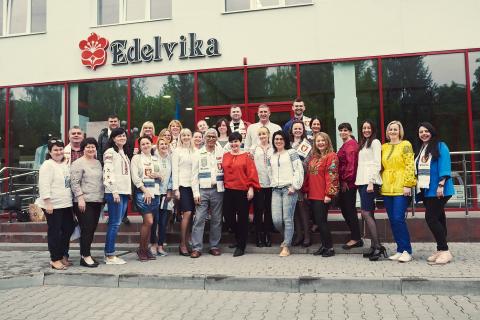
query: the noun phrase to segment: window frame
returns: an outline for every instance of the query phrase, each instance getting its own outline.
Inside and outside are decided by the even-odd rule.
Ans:
[[[286,0],[278,0],[279,4],[278,5],[264,6],[259,5],[259,0],[249,0],[251,6],[247,9],[237,10],[227,10],[227,2],[230,0],[225,0],[224,3],[224,14],[236,13],[243,12],[258,11],[276,9],[289,8],[294,7],[309,6],[314,4],[314,0],[310,0],[310,2],[308,3],[291,4],[289,5],[286,4]]]
[[[100,24],[99,17],[99,11],[98,9],[100,4],[100,0],[94,0],[94,6],[95,12],[93,21],[94,23],[94,27],[100,27],[120,25],[149,22],[158,21],[168,20],[172,20],[173,16],[173,0],[169,0],[171,4],[172,11],[170,13],[170,17],[151,19],[151,0],[141,0],[145,2],[145,8],[144,19],[131,20],[127,20],[127,0],[117,0],[119,5],[118,7],[119,9],[119,21],[114,23]]]
[[[10,34],[10,24],[12,17],[12,0],[3,0],[3,6],[0,8],[2,16],[3,16],[1,32],[0,33],[0,38],[12,37],[30,35],[41,34],[45,34],[47,31],[47,5],[48,1],[45,1],[45,30],[43,31],[31,32],[32,22],[32,0],[27,0],[26,22],[26,26],[25,31],[26,32]]]

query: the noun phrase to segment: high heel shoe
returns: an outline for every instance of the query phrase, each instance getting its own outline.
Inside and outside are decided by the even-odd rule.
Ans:
[[[190,254],[187,249],[187,252],[182,251],[181,247],[179,245],[178,252],[179,250],[179,255],[184,256],[188,256],[189,258]]]
[[[363,253],[363,258],[368,258],[372,256],[375,251],[375,247],[371,247],[368,252]]]
[[[83,257],[81,257],[80,261],[80,265],[84,267],[94,268],[98,267],[98,263],[97,265],[94,261],[92,264],[87,263]]]
[[[299,246],[302,242],[303,244],[304,238],[305,237],[296,237],[292,243],[293,246]]]
[[[262,247],[264,246],[263,235],[259,232],[257,232],[256,235],[256,247]]]
[[[341,247],[345,250],[349,250],[353,248],[359,247],[363,247],[364,244],[362,239],[359,240],[353,244],[351,245],[345,244]]]
[[[271,247],[272,245],[271,237],[269,232],[266,232],[264,235],[264,246],[267,247]]]
[[[378,261],[382,255],[385,259],[386,258],[388,257],[386,249],[384,246],[379,246],[381,247],[375,248],[375,250],[371,256],[369,258],[370,261]]]

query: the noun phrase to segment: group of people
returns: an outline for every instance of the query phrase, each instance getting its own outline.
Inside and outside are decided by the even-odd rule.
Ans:
[[[177,212],[180,217],[180,239],[178,253],[195,259],[202,255],[204,230],[208,218],[209,222],[209,255],[221,255],[220,244],[223,226],[235,234],[233,257],[244,256],[248,235],[250,202],[253,203],[257,247],[272,246],[270,233],[277,229],[283,236],[280,252],[281,257],[289,256],[291,247],[296,245],[311,246],[311,229],[319,229],[322,245],[312,254],[324,257],[335,256],[328,220],[328,211],[333,201],[339,206],[350,231],[350,240],[343,245],[344,250],[363,246],[356,206],[357,190],[361,201],[361,213],[371,237],[371,247],[363,256],[374,262],[383,257],[400,262],[412,261],[412,248],[406,221],[406,212],[412,192],[426,206],[425,219],[437,242],[437,250],[427,259],[430,264],[445,264],[452,260],[446,239],[445,204],[454,193],[449,150],[444,142],[439,141],[435,128],[427,121],[418,126],[419,149],[415,155],[411,143],[405,140],[402,123],[391,121],[386,128],[387,143],[383,144],[377,139],[374,122],[367,120],[363,122],[359,142],[353,137],[350,123],[341,123],[337,128],[343,144],[336,153],[328,134],[323,131],[319,117],[309,118],[305,116],[305,102],[299,97],[292,102],[294,117],[282,127],[270,121],[270,109],[265,103],[258,107],[258,122],[253,124],[243,120],[240,106],[233,105],[230,110],[230,120],[220,118],[212,128],[203,120],[199,121],[195,132],[183,127],[180,121],[174,120],[156,136],[153,122],[148,121],[143,124],[139,138],[132,142],[114,114],[108,118],[108,127],[103,130],[98,140],[84,135],[80,127],[74,125],[69,132],[69,145],[56,138],[49,139],[47,159],[40,168],[38,205],[45,211],[48,225],[48,244],[52,268],[63,270],[72,264],[68,255],[70,238],[77,220],[81,230],[80,244],[81,266],[96,267],[100,263],[91,256],[90,249],[104,202],[108,207],[108,226],[105,243],[105,264],[125,264],[124,260],[116,255],[115,244],[119,228],[131,197],[143,218],[137,255],[140,262],[167,255],[164,245],[169,212]],[[376,199],[381,193],[398,249],[390,257],[380,242],[374,215]]]

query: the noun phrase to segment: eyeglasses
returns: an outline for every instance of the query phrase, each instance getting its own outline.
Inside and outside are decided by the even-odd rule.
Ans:
[[[205,136],[205,140],[206,138],[207,140],[210,139],[217,139],[217,137],[215,136]]]
[[[53,139],[55,140],[49,140],[48,142],[51,144],[59,143],[63,143],[63,141],[61,140],[57,140]]]

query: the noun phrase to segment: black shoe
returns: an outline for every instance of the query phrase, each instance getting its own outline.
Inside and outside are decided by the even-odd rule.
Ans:
[[[303,243],[304,239],[303,237],[295,237],[295,238],[292,243],[292,246],[298,246]]]
[[[181,247],[180,246],[178,247],[179,255],[183,256],[187,256],[190,257],[190,254],[187,249],[187,252],[182,251]]]
[[[313,253],[314,256],[318,256],[322,255],[325,250],[328,250],[323,246],[321,246],[318,250]]]
[[[124,217],[122,221],[125,225],[130,225],[131,223],[128,217]]]
[[[88,264],[83,258],[82,256],[80,260],[80,265],[85,267],[94,268],[98,267],[98,264],[94,263],[92,264]]]
[[[371,247],[368,252],[363,253],[363,258],[367,258],[371,257],[374,252],[375,252],[375,248],[373,247]]]
[[[237,243],[233,243],[228,246],[228,247],[232,249],[235,248],[237,248],[238,244],[237,246]]]
[[[233,257],[236,257],[244,255],[245,251],[244,253],[244,250],[237,247],[234,252],[233,255]]]
[[[359,247],[363,247],[364,243],[363,244],[363,240],[359,239],[361,240],[359,240],[355,243],[351,245],[344,244],[342,247],[343,249],[348,250],[352,249],[353,248]]]
[[[263,240],[263,236],[260,232],[256,233],[256,246],[259,247],[263,247],[264,245]]]
[[[269,232],[266,232],[264,235],[264,246],[266,247],[270,247],[272,246],[271,237]]]
[[[329,248],[331,249],[325,249],[323,253],[322,252],[322,257],[331,257],[335,255],[335,252],[333,248]]]
[[[378,261],[382,255],[385,258],[389,257],[388,256],[386,250],[387,249],[383,246],[379,246],[381,247],[376,248],[374,252],[369,258],[370,261]]]
[[[305,248],[307,247],[310,247],[312,244],[311,240],[307,242],[303,241],[304,242],[300,245]]]

